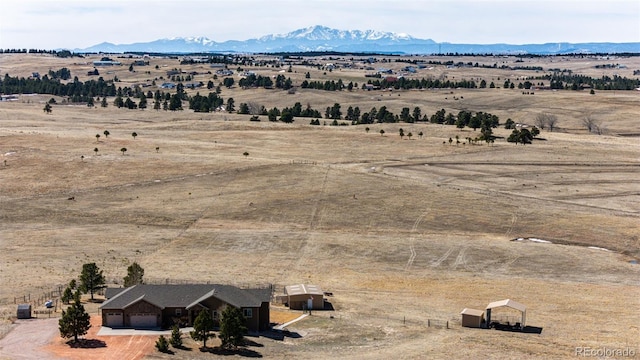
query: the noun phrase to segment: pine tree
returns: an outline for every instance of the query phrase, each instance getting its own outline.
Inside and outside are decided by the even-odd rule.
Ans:
[[[102,270],[99,269],[95,263],[86,263],[88,264],[83,264],[83,268],[80,277],[80,289],[85,293],[90,292],[91,296],[91,300],[94,300],[94,295],[95,291],[104,287],[105,281]]]
[[[160,336],[156,342],[155,345],[156,349],[161,352],[165,353],[169,352],[169,343],[168,343],[166,338],[162,335],[160,335]]]
[[[124,277],[124,286],[127,287],[133,286],[139,284],[143,284],[144,269],[136,262],[133,262],[127,269],[127,276]]]
[[[220,332],[219,336],[222,342],[221,346],[224,348],[236,348],[245,344],[244,335],[247,333],[246,320],[241,309],[230,306],[227,306],[223,311],[221,315],[220,328]]]
[[[180,332],[179,327],[178,325],[174,325],[172,328],[172,332],[169,341],[172,347],[176,348],[180,348],[183,344],[182,340],[182,336]]]
[[[203,341],[203,347],[206,348],[206,342],[208,338],[215,338],[215,334],[211,331],[214,326],[214,322],[212,317],[210,313],[206,308],[199,313],[194,322],[193,326],[194,330],[190,334],[193,339],[197,341]]]
[[[80,301],[80,294],[78,290],[75,295],[75,301],[66,311],[62,310],[62,316],[59,322],[59,330],[62,338],[69,338],[73,337],[75,343],[78,341],[78,336],[85,335],[91,326],[90,321],[90,315],[85,310]]]
[[[143,94],[140,95],[140,100],[138,106],[141,109],[146,109],[147,107],[147,97]]]
[[[61,300],[63,304],[69,304],[72,298],[73,298],[73,294],[72,290],[69,286],[67,287],[66,287],[61,297]]]

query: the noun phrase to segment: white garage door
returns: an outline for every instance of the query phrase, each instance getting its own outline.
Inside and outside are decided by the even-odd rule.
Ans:
[[[131,327],[138,328],[148,328],[157,327],[156,314],[132,314],[130,317],[130,321]]]
[[[106,316],[106,326],[111,327],[122,327],[123,325],[123,317],[121,313],[107,313]]]

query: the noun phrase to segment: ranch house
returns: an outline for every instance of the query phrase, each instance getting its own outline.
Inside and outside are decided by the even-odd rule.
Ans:
[[[107,288],[106,295],[107,300],[100,306],[103,326],[115,328],[168,328],[176,324],[182,327],[191,326],[200,311],[207,308],[211,313],[215,323],[219,327],[219,316],[223,307],[232,306],[242,310],[246,320],[246,326],[250,332],[266,331],[269,327],[269,305],[271,297],[271,289],[243,289],[228,285],[190,284],[184,285],[137,285],[126,288]]]

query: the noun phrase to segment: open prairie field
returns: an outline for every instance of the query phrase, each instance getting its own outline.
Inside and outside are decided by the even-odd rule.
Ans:
[[[336,311],[317,313],[289,327],[303,337],[276,340],[260,337],[252,349],[267,358],[481,358],[575,358],[576,347],[631,349],[640,354],[640,239],[640,91],[538,91],[529,95],[516,88],[350,91],[241,89],[237,86],[221,89],[221,98],[273,108],[292,107],[297,101],[321,112],[335,103],[367,110],[384,106],[397,115],[403,107],[419,107],[429,116],[441,108],[456,115],[459,110],[484,111],[531,126],[536,115],[544,112],[558,115],[557,129],[524,146],[506,142],[511,130],[495,128],[495,144],[450,144],[447,140],[479,136],[473,129],[420,122],[338,126],[308,124],[310,119],[296,118],[293,124],[249,120],[249,114],[117,109],[111,97],[107,108],[65,103],[59,96],[49,115],[42,110],[51,95],[20,95],[17,101],[0,101],[0,303],[6,318],[15,315],[14,298],[48,291],[78,276],[84,263],[96,262],[110,281],[120,281],[133,261],[139,262],[149,280],[165,279],[234,284],[272,284],[313,283],[334,294],[329,299]],[[484,309],[489,302],[509,298],[527,305],[527,325],[542,328],[540,335],[460,327],[462,308]],[[195,82],[213,79],[208,64],[180,65],[177,59],[150,59],[150,65],[128,72],[129,59],[121,59],[123,66],[99,70],[106,80],[118,76],[123,87],[146,82],[154,92],[172,67],[195,73]],[[89,59],[0,54],[0,73],[19,77],[67,67],[84,82],[92,66]],[[614,75],[633,77],[633,69],[640,69],[640,58],[590,59],[553,57],[527,60],[526,66],[568,69],[591,76]],[[326,70],[295,64],[288,73],[281,68],[245,67],[259,74],[284,75],[298,85],[309,71],[310,79],[365,83],[365,68]],[[411,76],[484,79],[502,85],[506,78],[533,76],[537,72],[482,68],[452,68],[436,65]],[[607,131],[602,135],[588,134],[581,122],[588,115],[598,119]],[[212,358],[212,354],[179,351],[174,355],[149,354],[148,358]],[[478,57],[458,60],[485,63],[515,62],[515,58]],[[592,69],[596,63],[627,64],[625,69]],[[398,70],[408,64],[389,62],[383,66]],[[206,87],[186,93],[208,95]],[[546,241],[511,241],[520,237]],[[414,136],[400,138],[399,129]]]

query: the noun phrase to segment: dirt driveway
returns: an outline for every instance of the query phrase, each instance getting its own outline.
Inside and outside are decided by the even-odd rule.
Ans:
[[[16,322],[17,326],[0,341],[0,359],[68,359],[75,360],[88,359],[107,360],[124,359],[137,360],[154,351],[154,346],[158,336],[144,336],[140,335],[128,336],[97,336],[101,323],[100,316],[92,316],[91,321],[92,326],[85,338],[87,342],[84,348],[73,348],[66,344],[66,340],[59,337],[58,326],[58,319],[41,319],[21,320]]]
[[[9,332],[4,338],[0,339],[0,359],[56,359],[55,355],[46,352],[43,347],[48,345],[51,341],[59,335],[58,328],[58,318],[50,319],[39,319],[17,320],[12,331]]]

